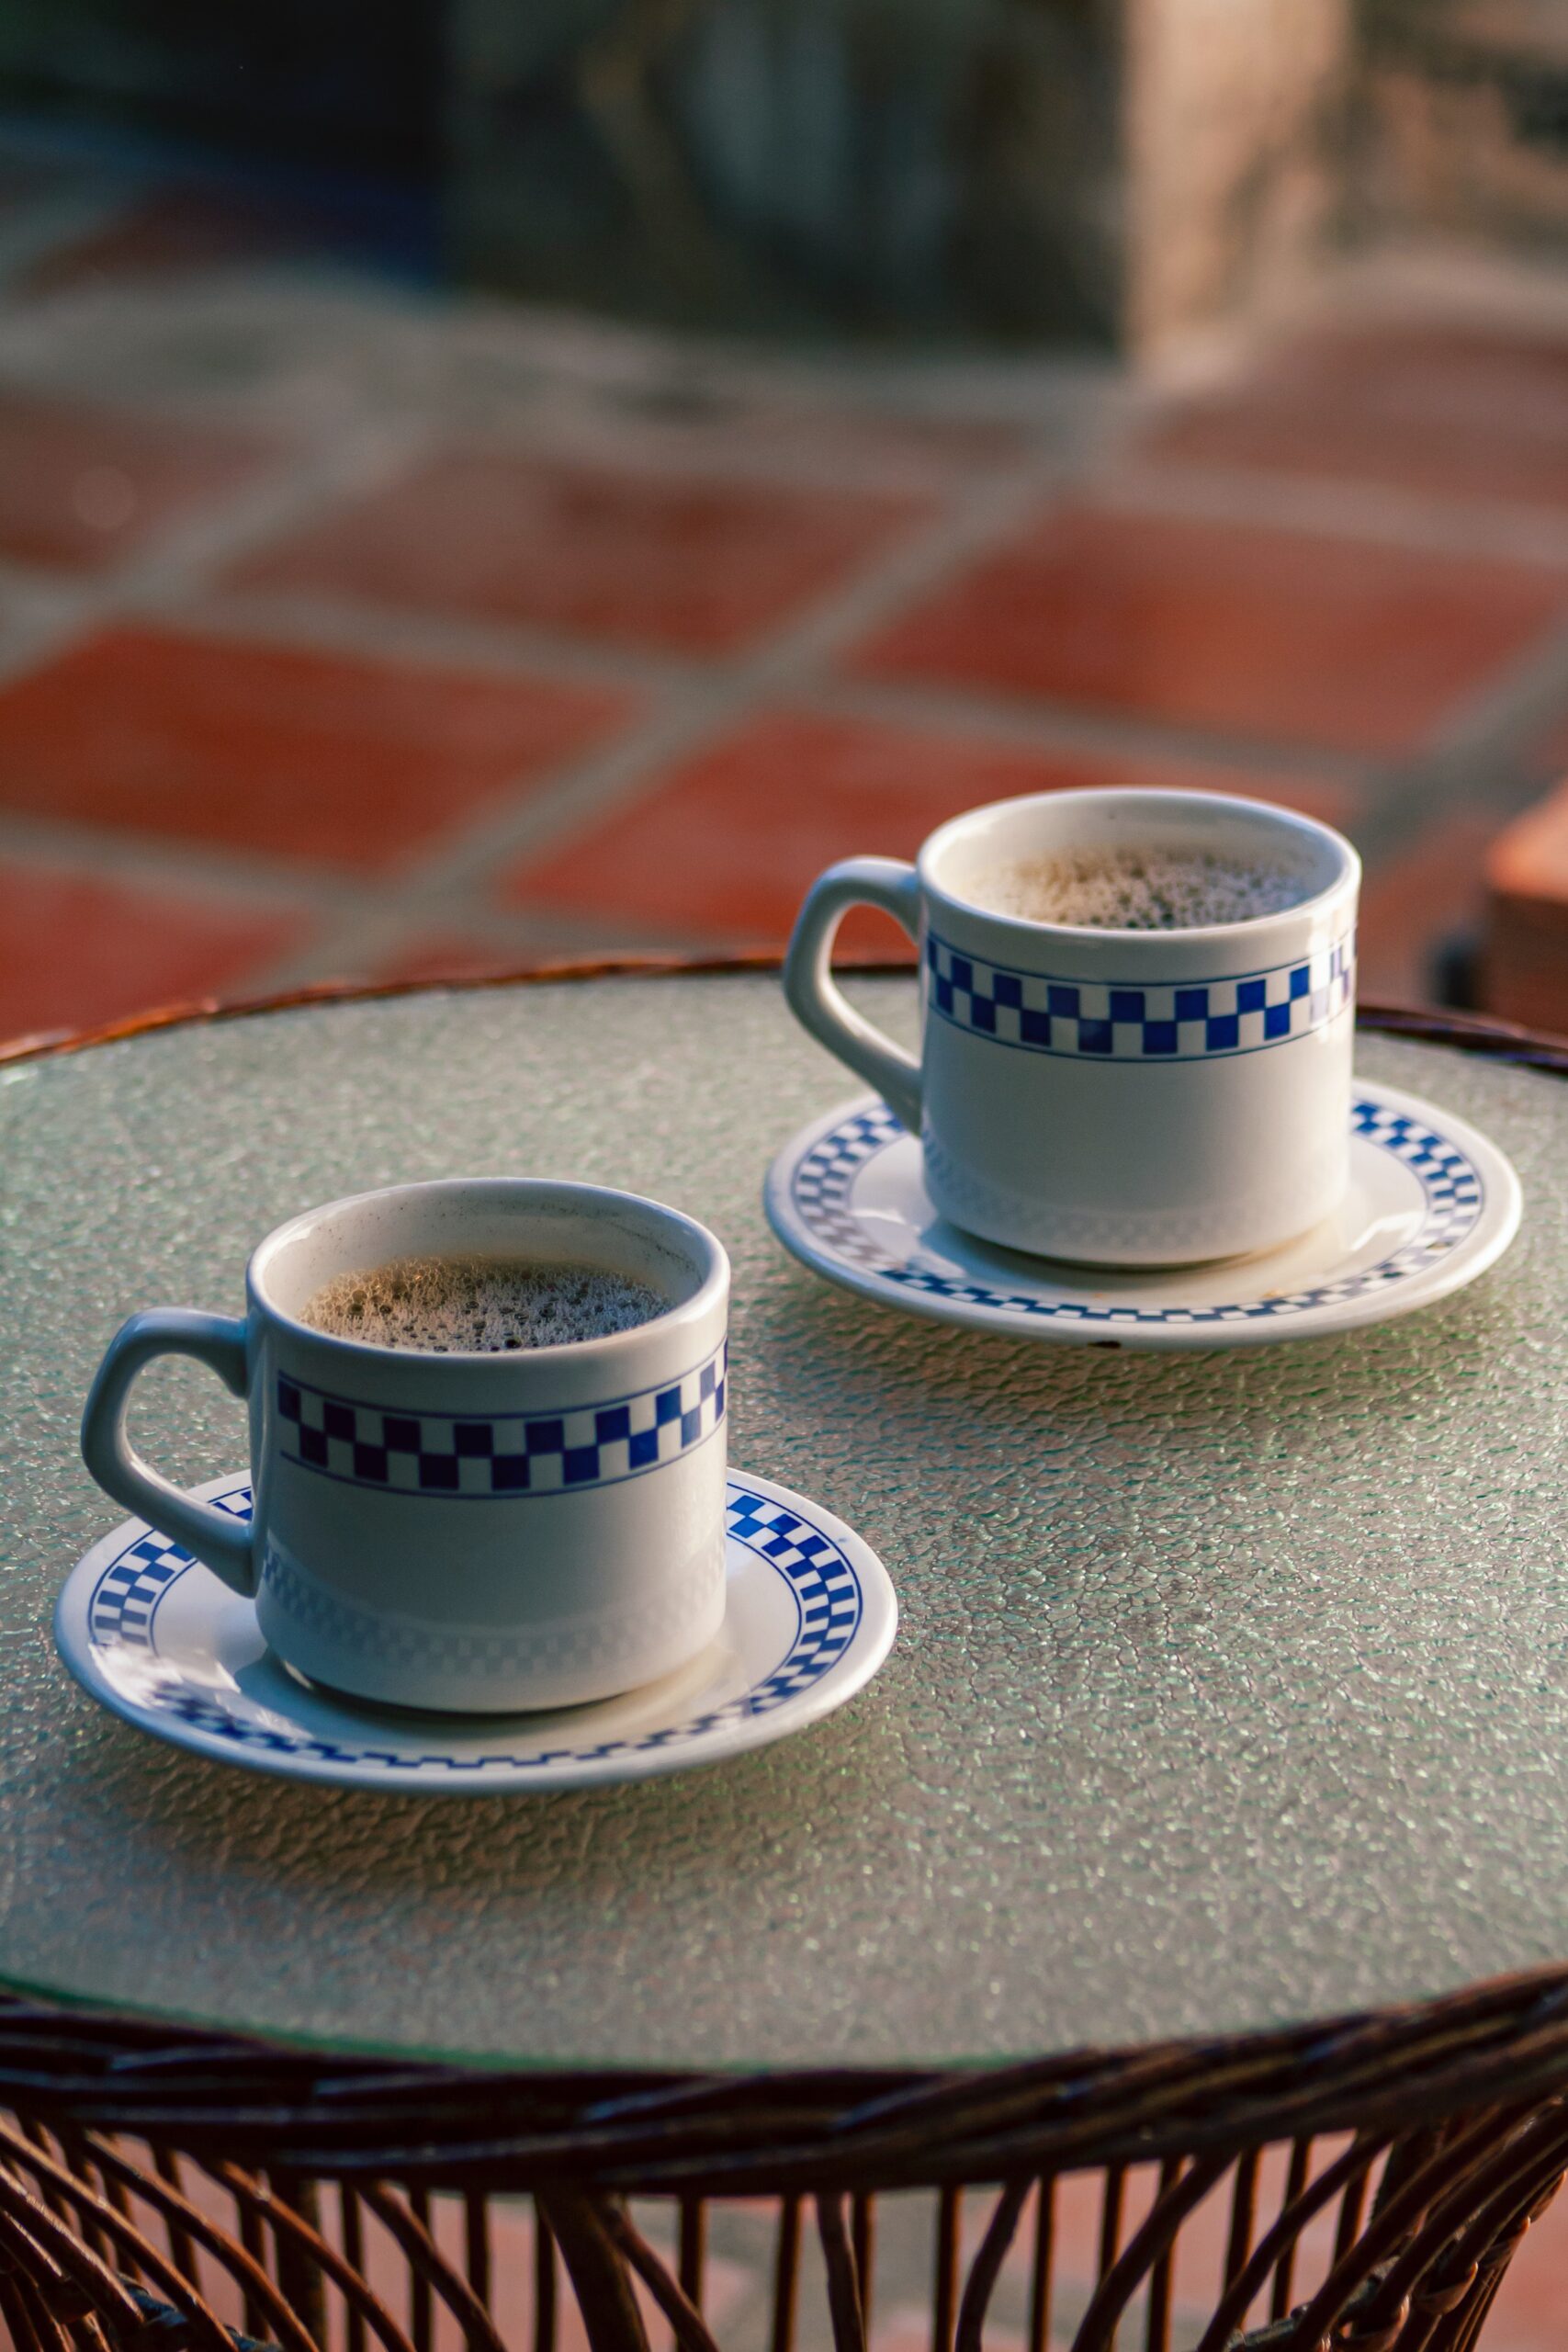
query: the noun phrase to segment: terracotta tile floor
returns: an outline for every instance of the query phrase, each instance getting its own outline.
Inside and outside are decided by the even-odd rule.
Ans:
[[[919,512],[912,502],[876,494],[595,467],[562,459],[457,449],[434,457],[399,481],[254,553],[230,575],[234,585],[321,593],[363,603],[550,629],[594,643],[630,644],[698,656],[728,653],[784,627],[854,571],[864,570]]]
[[[171,885],[149,888],[100,872],[63,870],[54,865],[0,858],[0,936],[6,944],[7,1019],[13,1035],[98,1023],[118,1016],[130,1003],[141,1007],[181,1002],[223,989],[298,943],[304,928],[299,912],[237,898],[230,902]],[[74,945],[71,957],[61,955],[62,938]]]
[[[246,993],[341,976],[481,970],[567,953],[779,944],[810,875],[852,850],[908,851],[942,816],[985,797],[1122,775],[1263,794],[1345,825],[1368,861],[1368,989],[1426,1000],[1474,980],[1475,865],[1487,841],[1568,763],[1568,313],[1358,287],[1195,392],[1137,388],[1081,362],[808,362],[416,295],[311,254],[308,224],[220,191],[101,184],[62,204],[70,175],[28,165],[8,173],[0,280],[0,861],[62,876],[57,921],[11,924],[0,947],[0,1036],[126,1013],[172,989]],[[83,936],[161,906],[146,948],[99,954]],[[846,944],[888,939],[868,918]]]
[[[313,866],[378,873],[439,854],[452,838],[501,806],[515,807],[531,784],[624,730],[641,697],[618,689],[122,624],[78,639],[0,685],[0,808],[80,830],[149,835]]]
[[[0,558],[23,567],[100,571],[120,564],[178,523],[231,498],[264,470],[270,454],[259,439],[217,426],[182,427],[155,415],[129,413],[100,405],[33,397],[0,390]]]
[[[1023,534],[939,587],[851,657],[859,674],[898,680],[937,679],[956,686],[1145,718],[1257,743],[1303,745],[1375,757],[1418,752],[1461,703],[1568,616],[1568,578],[1559,567],[1525,568],[1463,554],[1359,542],[1346,536],[1104,507],[1055,505]]]
[[[735,946],[766,946],[784,938],[810,881],[851,842],[875,843],[881,854],[912,858],[927,833],[965,807],[994,798],[1117,781],[1258,794],[1341,824],[1355,808],[1352,793],[1331,782],[1229,770],[1199,762],[1021,745],[950,729],[801,711],[763,709],[655,777],[632,807],[613,808],[563,842],[520,860],[506,888],[517,904],[592,917],[656,922],[672,934],[695,933]],[[846,952],[886,950],[897,940],[885,918],[852,914],[840,934]]]
[[[308,232],[203,193],[69,184],[0,159],[0,1038],[117,1018],[172,997],[252,993],[332,977],[496,968],[566,953],[781,943],[805,882],[851,851],[906,852],[946,813],[982,797],[1120,775],[1261,793],[1346,826],[1368,862],[1364,963],[1371,991],[1419,1000],[1466,984],[1482,849],[1568,762],[1568,314],[1509,295],[1487,306],[1350,280],[1327,311],[1194,393],[1139,390],[1079,363],[807,363],[413,295],[313,258]],[[1558,2342],[1568,2293],[1568,2220],[1532,2234],[1489,2325],[1488,2346],[1523,2352]],[[888,2228],[874,2352],[915,2345],[928,2280]],[[1064,2220],[1063,2278],[1089,2277],[1097,2218],[1083,2199]],[[726,2310],[766,2301],[740,2234],[724,2250]],[[993,2341],[1016,2341],[1022,2307],[1012,2287]]]
[[[1568,347],[1557,337],[1527,333],[1410,325],[1330,332],[1310,341],[1291,340],[1259,368],[1252,379],[1177,405],[1150,432],[1145,447],[1165,459],[1409,490],[1444,501],[1486,499],[1568,507]]]

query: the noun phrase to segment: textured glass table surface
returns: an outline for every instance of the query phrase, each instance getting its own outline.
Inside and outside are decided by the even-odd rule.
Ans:
[[[795,1125],[856,1089],[789,1021],[773,978],[683,977],[420,996],[175,1029],[0,1073],[6,1472],[0,1550],[0,1977],[62,1994],[286,2035],[481,2058],[694,2065],[973,2060],[1278,2022],[1430,1995],[1502,1970],[1568,1959],[1568,1526],[1562,1338],[1568,1291],[1568,1084],[1436,1047],[1363,1037],[1360,1067],[1461,1112],[1512,1154],[1526,1187],[1524,1232],[1502,1265],[1453,1302],[1341,1340],[1161,1358],[985,1339],[871,1308],[818,1283],[784,1255],[763,1225],[763,1167]],[[80,1404],[99,1352],[124,1314],[154,1303],[238,1309],[247,1249],[283,1216],[351,1189],[451,1172],[569,1174],[650,1192],[710,1221],[735,1258],[732,1460],[820,1498],[880,1550],[899,1589],[901,1634],[882,1676],[839,1715],[792,1741],[708,1771],[607,1792],[465,1801],[364,1795],[291,1786],[178,1755],[95,1709],[52,1657],[50,1610],[75,1557],[121,1515],[89,1483],[75,1449]],[[141,1383],[138,1438],[158,1463],[190,1481],[243,1464],[242,1410],[198,1369],[164,1364]],[[912,1011],[907,979],[856,984],[889,1026]]]

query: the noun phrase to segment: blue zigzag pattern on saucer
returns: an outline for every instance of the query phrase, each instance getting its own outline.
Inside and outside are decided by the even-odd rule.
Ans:
[[[1016,1048],[1069,1057],[1122,1061],[1179,1061],[1235,1056],[1282,1045],[1325,1026],[1348,1007],[1354,989],[1355,934],[1351,932],[1309,958],[1243,976],[1177,983],[1090,982],[1011,969],[954,947],[931,933],[926,941],[927,1001],[931,1011],[956,1028]]]
[[[813,1146],[793,1175],[792,1198],[804,1225],[837,1256],[908,1290],[982,1306],[1026,1318],[1101,1326],[1197,1326],[1285,1318],[1388,1287],[1430,1268],[1435,1258],[1452,1250],[1471,1233],[1482,1215],[1485,1195],[1480,1174],[1460,1147],[1417,1118],[1359,1097],[1352,1105],[1352,1132],[1408,1165],[1422,1185],[1426,1211],[1415,1235],[1385,1259],[1334,1281],[1300,1291],[1213,1306],[1105,1306],[998,1289],[947,1273],[916,1255],[897,1260],[854,1212],[851,1194],[866,1163],[907,1134],[885,1103],[851,1115]]]
[[[718,1709],[637,1737],[520,1754],[500,1752],[468,1757],[402,1752],[386,1745],[352,1745],[247,1721],[239,1694],[186,1682],[172,1666],[138,1685],[138,1709],[183,1724],[234,1748],[309,1757],[362,1767],[418,1768],[437,1781],[445,1771],[512,1773],[686,1746],[731,1723],[769,1713],[825,1677],[850,1646],[861,1624],[865,1604],[855,1566],[824,1529],[731,1475],[728,1487],[727,1524],[729,1540],[744,1544],[785,1582],[796,1605],[795,1634],[781,1662],[746,1691]],[[135,1650],[152,1668],[158,1660],[157,1611],[165,1592],[197,1565],[190,1552],[151,1531],[130,1544],[102,1571],[89,1602],[88,1623],[95,1648]],[[215,1499],[218,1508],[243,1521],[250,1519],[253,1492],[247,1481]]]

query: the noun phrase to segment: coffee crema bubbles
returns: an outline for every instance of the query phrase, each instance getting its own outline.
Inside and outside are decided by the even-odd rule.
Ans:
[[[667,1312],[672,1301],[647,1283],[599,1265],[473,1256],[410,1257],[340,1274],[313,1293],[299,1317],[310,1329],[365,1345],[439,1353],[510,1351],[579,1343],[634,1329]]]
[[[1283,865],[1204,850],[1125,848],[1069,850],[1018,859],[986,871],[964,893],[984,910],[1029,922],[1096,929],[1175,931],[1245,922],[1276,914],[1310,896],[1310,884]]]

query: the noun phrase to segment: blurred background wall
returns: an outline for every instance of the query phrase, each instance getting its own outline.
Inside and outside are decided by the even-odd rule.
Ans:
[[[1124,775],[1283,797],[1346,826],[1368,862],[1367,992],[1484,1006],[1567,1029],[1568,667],[1568,0],[10,0],[0,11],[0,1040],[186,995],[501,966],[570,952],[779,944],[810,875],[837,854],[911,848],[930,822],[981,797]]]
[[[1359,0],[1360,205],[1371,225],[1416,227],[1551,256],[1562,254],[1568,225],[1568,11],[1559,0]]]
[[[266,178],[398,214],[467,280],[671,320],[790,330],[1118,340],[1156,336],[1237,303],[1332,237],[1410,222],[1561,245],[1568,203],[1568,12],[1559,0],[528,0],[333,1],[12,0],[0,17],[0,107],[39,121],[186,141],[193,155],[228,157]]]
[[[1329,241],[1417,225],[1562,248],[1568,209],[1568,10],[1560,0],[566,0],[233,1],[219,9],[185,0],[13,0],[0,17],[0,108],[43,125],[183,142],[193,158],[220,159],[399,233],[466,281],[678,322],[785,331],[1146,343],[1271,290]]]

